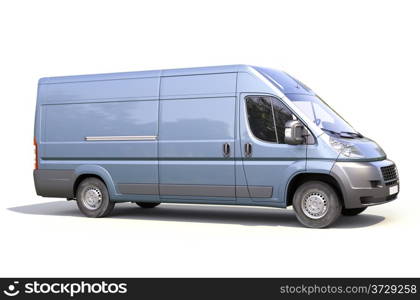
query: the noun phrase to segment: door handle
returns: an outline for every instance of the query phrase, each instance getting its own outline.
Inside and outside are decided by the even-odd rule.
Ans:
[[[223,143],[223,153],[224,157],[229,157],[230,155],[230,147],[229,143],[225,143],[224,145]]]
[[[250,157],[252,154],[252,145],[250,143],[246,143],[245,146],[245,157]]]

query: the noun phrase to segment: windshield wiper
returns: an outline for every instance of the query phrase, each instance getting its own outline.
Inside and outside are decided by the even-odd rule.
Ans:
[[[340,136],[341,134],[345,134],[350,135],[354,137],[355,136],[359,138],[363,138],[363,135],[358,132],[340,132]]]
[[[322,130],[328,133],[332,134],[336,136],[340,136],[340,133],[329,129],[323,128],[321,128]]]
[[[320,128],[324,131],[339,137],[349,138],[353,138],[357,137],[360,138],[364,137],[359,133],[353,132],[344,132],[346,131],[338,132],[328,129],[324,128]]]

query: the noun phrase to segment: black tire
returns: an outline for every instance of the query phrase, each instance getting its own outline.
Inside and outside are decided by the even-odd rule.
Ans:
[[[135,202],[136,204],[142,208],[153,208],[161,204],[162,203],[148,202]]]
[[[319,181],[310,181],[299,186],[294,195],[293,200],[293,207],[298,220],[305,226],[313,228],[324,228],[334,223],[341,214],[342,210],[342,204],[338,196],[333,187],[326,183]],[[312,202],[310,199],[312,196]]]
[[[112,211],[114,207],[115,203],[110,200],[107,188],[105,184],[99,179],[94,177],[89,177],[84,180],[78,185],[76,198],[79,209],[85,216],[95,218],[104,217],[109,215]]]
[[[360,208],[355,208],[349,209],[343,208],[342,211],[342,215],[347,216],[355,216],[361,213],[367,209],[367,207],[362,207]]]

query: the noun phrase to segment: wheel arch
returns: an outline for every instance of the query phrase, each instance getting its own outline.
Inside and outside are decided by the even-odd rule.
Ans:
[[[95,174],[84,173],[84,174],[79,175],[75,180],[73,186],[73,195],[76,196],[77,190],[78,187],[80,183],[84,180],[88,178],[96,178],[103,182],[107,187],[108,189],[108,187],[104,180],[99,176]]]
[[[111,176],[108,171],[104,168],[96,165],[88,166],[90,165],[84,165],[86,166],[81,166],[75,170],[75,179],[73,185],[73,193],[75,197],[76,191],[79,184],[85,179],[89,177],[93,177],[97,178],[103,182],[106,186],[108,190],[109,195],[112,199],[112,196],[116,195],[116,191],[114,183]]]
[[[334,189],[343,205],[344,203],[343,193],[338,181],[331,175],[327,173],[309,173],[303,172],[305,173],[299,173],[294,176],[289,182],[287,186],[286,193],[286,206],[292,206],[293,196],[297,188],[304,183],[310,181],[320,181],[328,184]]]

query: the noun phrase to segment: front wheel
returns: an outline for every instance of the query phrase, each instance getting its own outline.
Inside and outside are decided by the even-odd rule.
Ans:
[[[329,184],[319,181],[312,181],[302,184],[296,191],[293,198],[293,207],[299,221],[305,226],[313,228],[324,228],[334,223],[341,214],[342,210],[342,205],[338,196],[334,189]]]
[[[342,215],[347,216],[355,216],[361,213],[367,209],[367,207],[363,207],[361,208],[355,208],[349,209],[343,208],[342,211]]]

